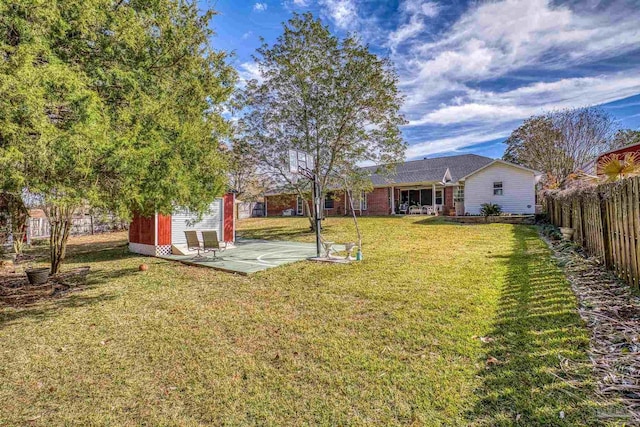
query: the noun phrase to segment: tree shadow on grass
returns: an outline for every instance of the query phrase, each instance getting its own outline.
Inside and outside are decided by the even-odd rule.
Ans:
[[[294,229],[284,226],[276,226],[274,227],[268,227],[256,229],[247,229],[238,231],[237,235],[242,238],[249,239],[281,240],[292,240],[292,238],[311,237],[315,235],[308,227],[304,228]]]
[[[120,238],[112,240],[100,241],[89,241],[86,239],[92,236],[80,236],[86,238],[81,241],[72,238],[72,239],[67,245],[67,256],[70,257],[82,254],[100,252],[98,251],[123,250],[127,250],[127,238]],[[49,257],[49,251],[48,240],[39,240],[26,250],[27,254],[36,256],[40,259]],[[102,235],[97,235],[96,238],[105,237]]]
[[[52,294],[42,294],[31,297],[27,294],[26,298],[9,302],[0,302],[0,330],[19,320],[24,319],[41,322],[60,315],[62,310],[66,308],[74,308],[103,303],[115,299],[118,295],[104,291],[99,294],[86,295],[88,291],[100,288],[113,280],[136,274],[138,270],[132,267],[130,268],[106,269],[91,269],[87,276],[86,282],[72,285],[61,289],[58,285],[51,284]],[[101,261],[93,259],[92,263]],[[106,256],[107,252],[99,254]]]
[[[67,308],[74,308],[103,303],[115,299],[117,295],[109,294],[103,294],[91,296],[83,295],[82,293],[74,292],[54,299],[50,299],[19,307],[4,307],[0,305],[0,330],[20,320],[27,319],[34,321],[41,322],[60,315],[60,310]]]
[[[442,216],[437,217],[433,216],[428,216],[418,221],[415,221],[414,224],[422,225],[435,226],[458,226],[473,225],[477,224],[466,224],[460,223]]]
[[[109,262],[111,261],[126,260],[132,258],[140,257],[140,255],[129,251],[127,246],[122,247],[118,246],[118,247],[95,251],[72,254],[68,256],[63,265],[89,263]]]
[[[589,425],[598,424],[595,416],[596,404],[591,399],[593,391],[591,368],[586,351],[589,344],[588,333],[576,310],[576,299],[562,273],[550,257],[548,250],[532,227],[513,227],[514,248],[512,254],[503,258],[507,271],[500,299],[496,322],[486,345],[486,358],[480,359],[482,384],[475,392],[479,399],[468,415],[471,425]]]

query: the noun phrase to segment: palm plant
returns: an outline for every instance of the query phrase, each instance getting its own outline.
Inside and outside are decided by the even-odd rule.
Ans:
[[[486,217],[493,216],[498,216],[502,213],[502,209],[501,208],[498,204],[490,203],[483,203],[481,206],[480,214]]]
[[[615,182],[622,179],[636,176],[640,176],[640,153],[636,152],[629,152],[621,156],[613,154],[602,158],[600,165],[600,171],[605,178],[606,182]]]

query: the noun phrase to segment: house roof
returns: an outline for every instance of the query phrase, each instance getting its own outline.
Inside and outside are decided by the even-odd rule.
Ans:
[[[397,184],[406,184],[424,182],[441,182],[448,170],[451,177],[451,181],[455,182],[477,170],[486,166],[494,161],[490,158],[473,154],[458,155],[426,159],[405,162],[397,165],[394,171],[387,174],[381,173],[376,173],[379,167],[375,166],[363,168],[372,172],[371,178],[374,186],[381,186]]]
[[[369,172],[374,187],[382,187],[396,185],[407,185],[446,181],[455,183],[492,164],[498,162],[510,165],[533,172],[535,176],[540,174],[533,170],[501,160],[472,154],[450,156],[410,161],[398,164],[389,172],[380,171],[380,166],[363,167],[362,169]],[[265,194],[269,196],[273,195],[291,193],[282,189],[275,188]]]
[[[463,180],[476,173],[494,164],[502,164],[519,169],[530,172],[534,174],[534,176],[542,174],[535,170],[528,168],[524,166],[509,162],[499,159],[495,159],[489,163],[471,172],[460,179]]]

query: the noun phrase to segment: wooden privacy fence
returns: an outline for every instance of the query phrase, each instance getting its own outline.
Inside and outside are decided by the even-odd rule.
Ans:
[[[584,247],[590,255],[598,258],[621,278],[634,287],[640,288],[640,177],[624,179],[618,183],[601,185],[594,189],[570,194],[548,194],[545,199],[547,213],[551,222],[556,226],[574,228],[574,241]]]

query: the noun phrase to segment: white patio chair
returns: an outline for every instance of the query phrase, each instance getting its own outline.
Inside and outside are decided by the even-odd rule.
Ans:
[[[411,206],[409,209],[409,214],[420,214],[421,212],[421,208],[418,206]]]

